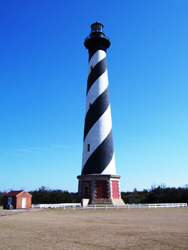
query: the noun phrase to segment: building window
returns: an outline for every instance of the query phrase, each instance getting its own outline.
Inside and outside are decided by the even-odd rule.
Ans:
[[[87,147],[87,151],[90,152],[90,144],[88,144]]]
[[[8,197],[8,206],[12,205],[12,197]]]
[[[89,107],[90,109],[92,105],[92,104],[90,102]]]
[[[93,70],[93,66],[90,67],[91,71]]]

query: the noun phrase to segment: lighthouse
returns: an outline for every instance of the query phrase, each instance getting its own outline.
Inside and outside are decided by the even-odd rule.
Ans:
[[[106,52],[110,45],[110,41],[108,37],[106,37],[103,31],[103,24],[96,22],[91,25],[91,31],[89,36],[85,40],[84,45],[88,50],[89,54],[88,77],[87,81],[86,100],[85,122],[84,129],[83,147],[82,166],[81,174],[77,177],[79,181],[78,192],[79,200],[86,199],[91,204],[124,204],[121,198],[119,179],[120,179],[120,175],[116,175],[116,170],[114,152],[112,130],[112,123],[110,103],[109,96],[108,79],[106,59]]]

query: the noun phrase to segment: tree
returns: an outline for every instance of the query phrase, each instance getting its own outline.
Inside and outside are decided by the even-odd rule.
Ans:
[[[0,206],[4,205],[3,204],[3,198],[6,193],[4,192],[0,192]]]
[[[64,203],[70,203],[77,199],[77,193],[69,193],[68,191],[56,190],[51,190],[46,188],[46,187],[43,186],[37,190],[28,192],[32,195],[32,203],[35,204],[47,204]]]

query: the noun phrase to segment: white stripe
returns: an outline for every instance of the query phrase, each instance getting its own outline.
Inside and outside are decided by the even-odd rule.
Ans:
[[[106,52],[102,50],[98,50],[92,57],[89,62],[88,67],[88,75],[89,75],[91,71],[91,67],[93,67],[100,61],[106,57]]]
[[[85,164],[88,159],[96,149],[104,140],[110,132],[112,128],[111,113],[110,104],[108,108],[105,112],[98,120],[93,126],[88,133],[84,141],[83,146],[83,151],[82,168],[82,170]],[[90,144],[90,150],[88,153],[88,144]]]
[[[108,165],[101,174],[112,174],[116,175],[115,159],[114,153],[113,156],[109,164]]]
[[[90,89],[87,95],[86,100],[86,113],[87,113],[90,107],[90,103],[91,105],[98,97],[99,96],[108,88],[108,80],[107,69],[93,84]]]

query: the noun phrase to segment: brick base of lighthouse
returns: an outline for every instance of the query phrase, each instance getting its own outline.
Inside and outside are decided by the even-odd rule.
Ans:
[[[119,183],[120,176],[118,175],[107,175],[95,174],[91,174],[89,175],[81,175],[77,177],[79,181],[78,196],[80,201],[83,199],[89,199],[89,204],[93,205],[102,204],[106,204],[123,205],[124,203],[122,199],[121,198]]]

